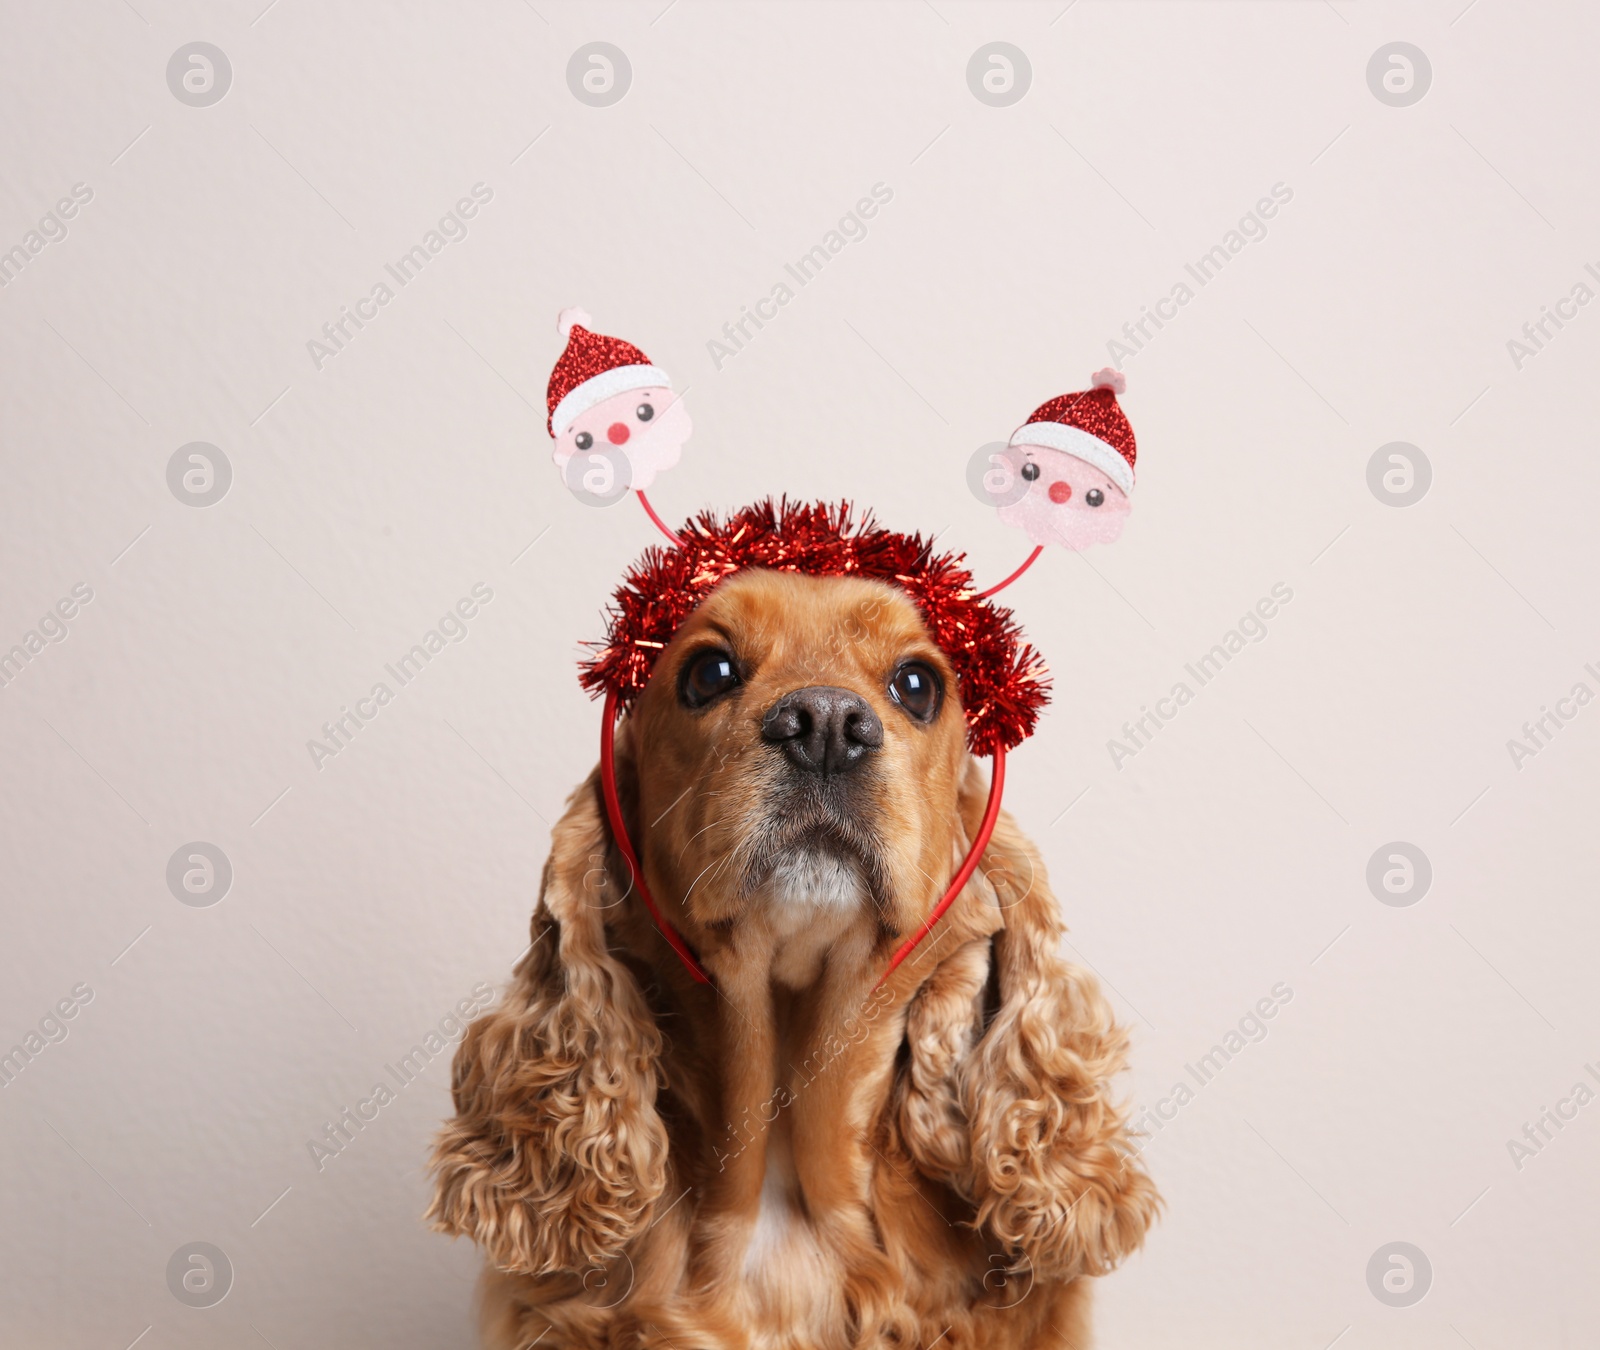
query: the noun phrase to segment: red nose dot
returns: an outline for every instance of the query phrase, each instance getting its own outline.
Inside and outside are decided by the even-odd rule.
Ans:
[[[621,445],[629,439],[630,433],[628,426],[620,421],[610,425],[607,431],[608,440],[614,445]]]
[[[1051,501],[1057,504],[1064,504],[1072,497],[1072,487],[1068,482],[1058,480],[1049,486],[1048,495]]]

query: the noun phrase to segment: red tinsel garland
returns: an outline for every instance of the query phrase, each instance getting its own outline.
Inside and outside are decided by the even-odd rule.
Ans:
[[[856,522],[850,502],[796,504],[785,498],[775,506],[771,499],[737,510],[724,521],[705,511],[679,529],[680,547],[650,547],[629,570],[609,612],[606,641],[595,644],[596,655],[581,664],[580,684],[596,697],[612,690],[626,707],[647,685],[655,662],[683,621],[722,581],[740,571],[759,568],[821,576],[857,576],[884,581],[902,589],[917,606],[931,634],[956,670],[971,750],[980,756],[1014,748],[1031,733],[1049,696],[1048,670],[1042,658],[1022,640],[1009,610],[981,599],[959,553],[933,555],[930,540],[879,528],[870,513]]]

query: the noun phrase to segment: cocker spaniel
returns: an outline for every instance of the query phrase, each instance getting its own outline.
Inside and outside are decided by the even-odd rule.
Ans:
[[[890,951],[922,922],[964,855],[985,807],[985,777],[966,750],[955,676],[912,602],[895,587],[863,579],[749,570],[725,582],[683,623],[616,739],[617,781],[624,816],[650,890],[715,981],[697,984],[651,922],[607,827],[598,774],[577,789],[555,831],[527,950],[501,1003],[472,1024],[454,1060],[454,1109],[433,1155],[435,1228],[472,1237],[486,1255],[481,1334],[494,1350],[569,1347],[789,1350],[1087,1347],[1091,1282],[1138,1247],[1160,1204],[1110,1089],[1127,1045],[1093,979],[1059,955],[1063,924],[1036,850],[1004,813],[977,873],[927,941],[879,987]]]

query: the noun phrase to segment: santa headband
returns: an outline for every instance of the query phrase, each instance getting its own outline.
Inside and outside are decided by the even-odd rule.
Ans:
[[[993,758],[990,792],[980,827],[960,868],[916,932],[897,949],[879,981],[880,986],[930,932],[970,880],[993,833],[1002,798],[1006,754],[1031,734],[1049,697],[1049,673],[1041,657],[1023,641],[1009,610],[988,601],[1023,574],[1043,550],[1041,544],[1010,577],[978,592],[960,553],[934,554],[931,539],[881,528],[869,513],[857,519],[850,504],[757,503],[722,518],[706,511],[675,532],[663,522],[642,490],[634,489],[641,505],[672,545],[647,548],[615,591],[605,638],[581,665],[580,684],[604,703],[601,734],[601,785],[609,825],[634,885],[660,933],[697,982],[712,983],[686,940],[660,910],[650,892],[626,828],[616,786],[614,738],[616,720],[648,685],[656,663],[685,619],[725,580],[747,570],[773,570],[820,577],[857,576],[895,586],[909,597],[956,674],[970,751]],[[592,331],[582,309],[563,310],[557,327],[567,343],[552,372],[547,393],[550,435],[560,437],[581,415],[619,393],[671,385],[667,375],[633,344]],[[1135,447],[1131,428],[1115,399],[1125,386],[1119,372],[1101,371],[1086,392],[1061,396],[1042,405],[1012,437],[1009,445],[1060,450],[1098,468],[1125,494],[1132,490]]]

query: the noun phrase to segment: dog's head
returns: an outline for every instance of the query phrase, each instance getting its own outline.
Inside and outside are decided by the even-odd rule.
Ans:
[[[455,1058],[455,1115],[434,1152],[436,1226],[475,1237],[500,1270],[539,1275],[603,1266],[649,1230],[664,1201],[674,1147],[694,1153],[702,1129],[670,1139],[666,1120],[684,1121],[701,1078],[705,1111],[732,1109],[759,1039],[696,1037],[732,1005],[740,1028],[752,1027],[803,989],[820,1017],[843,1018],[884,967],[891,939],[919,925],[947,885],[983,812],[984,779],[966,750],[966,725],[954,671],[906,594],[878,581],[751,570],[722,583],[678,628],[617,739],[617,788],[653,896],[716,977],[716,994],[693,984],[645,915],[601,808],[598,773],[577,790],[555,830],[529,949],[502,1004],[473,1023]],[[1092,979],[1060,958],[1061,919],[1037,853],[1003,812],[979,871],[933,940],[897,971],[875,1034],[904,1037],[903,1054],[882,1046],[895,1078],[869,1116],[891,1130],[910,1165],[947,1185],[998,1243],[1053,1277],[1103,1272],[1139,1243],[1157,1202],[1129,1152],[1122,1115],[1109,1094],[1125,1043]],[[674,1055],[699,1056],[697,1075],[671,1071]],[[720,1165],[687,1157],[679,1176]],[[656,1109],[663,1091],[679,1094],[672,1111]]]
[[[689,934],[731,929],[753,913],[774,908],[865,911],[886,935],[904,934],[920,920],[949,877],[965,749],[965,725],[954,673],[909,599],[897,589],[873,580],[756,571],[741,574],[720,587],[689,617],[661,657],[634,716],[629,739],[641,855],[660,897],[671,897]]]

